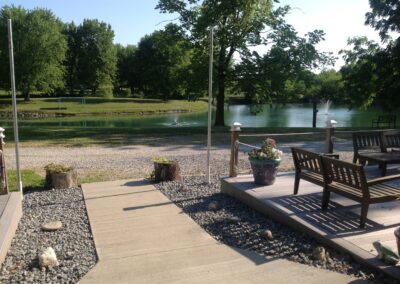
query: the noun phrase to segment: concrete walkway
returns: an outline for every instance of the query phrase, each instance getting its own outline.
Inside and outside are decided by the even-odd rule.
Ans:
[[[363,283],[348,276],[287,261],[281,259],[267,260],[252,253],[231,248],[216,241],[153,186],[144,181],[130,181],[126,180],[100,183],[86,184],[82,186],[99,260],[96,265],[79,283],[228,283],[325,283]]]

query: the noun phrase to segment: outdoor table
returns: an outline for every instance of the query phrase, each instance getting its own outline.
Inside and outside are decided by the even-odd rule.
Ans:
[[[363,153],[359,153],[359,159],[362,160],[374,162],[378,163],[380,167],[381,171],[381,175],[384,176],[386,175],[386,170],[387,164],[393,164],[400,163],[400,151],[399,153],[395,152],[367,152]]]

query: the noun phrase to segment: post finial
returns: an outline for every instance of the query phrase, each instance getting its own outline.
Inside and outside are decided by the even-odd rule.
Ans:
[[[234,122],[231,127],[231,131],[233,132],[234,131],[241,131],[241,128],[242,124],[238,122]]]

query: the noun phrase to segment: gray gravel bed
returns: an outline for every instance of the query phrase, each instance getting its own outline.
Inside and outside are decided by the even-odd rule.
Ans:
[[[11,247],[0,272],[0,283],[76,283],[97,263],[97,257],[81,188],[70,188],[72,189],[33,191],[24,194],[23,207],[23,216],[20,222],[15,236],[12,241]],[[60,266],[50,269],[39,269],[38,256],[46,247],[51,247],[55,250]],[[46,232],[41,229],[41,224],[59,219],[63,225],[62,229],[54,232]]]
[[[382,274],[375,274],[352,260],[350,256],[325,247],[330,256],[325,262],[315,261],[312,256],[312,252],[318,246],[322,246],[317,241],[303,233],[297,232],[279,223],[267,218],[251,208],[235,199],[220,192],[220,180],[218,176],[214,176],[210,185],[205,182],[205,177],[199,176],[185,177],[180,181],[159,183],[155,185],[159,190],[178,206],[205,230],[217,240],[230,246],[253,251],[269,259],[278,258],[286,258],[292,261],[355,276],[359,278],[372,280],[377,283],[398,283]],[[268,240],[260,236],[259,232],[269,229],[273,235],[273,240]],[[217,211],[209,211],[208,206],[214,200],[221,205],[222,209]]]

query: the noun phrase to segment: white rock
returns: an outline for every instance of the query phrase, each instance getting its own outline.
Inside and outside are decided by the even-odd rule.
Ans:
[[[273,240],[273,235],[271,231],[267,229],[268,230],[265,230],[261,231],[259,235],[264,238],[268,240]]]
[[[45,249],[39,257],[39,266],[42,268],[51,268],[57,266],[59,266],[59,262],[58,262],[54,249],[51,247],[49,247]]]
[[[42,224],[41,228],[43,229],[41,230],[48,231],[56,231],[62,228],[62,222],[60,221],[52,221],[54,222],[50,222],[43,224]]]

